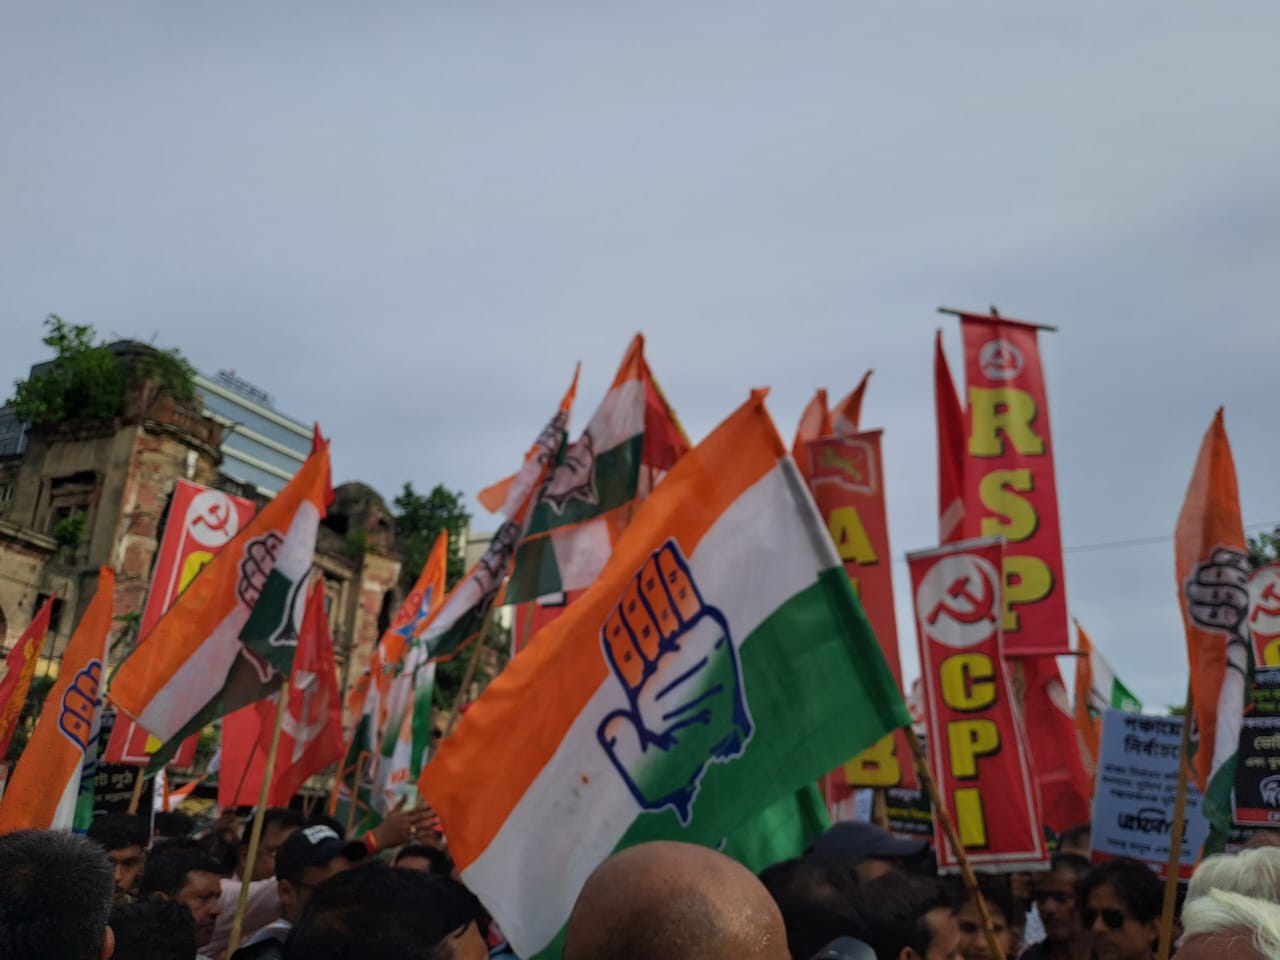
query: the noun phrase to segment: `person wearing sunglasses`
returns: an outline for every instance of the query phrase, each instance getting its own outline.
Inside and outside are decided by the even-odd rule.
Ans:
[[[1159,934],[1159,923],[1162,905],[1163,884],[1147,866],[1137,861],[1120,858],[1102,864],[1092,869],[1082,882],[1080,891],[1082,927],[1092,933],[1092,947],[1099,960],[1152,960]]]
[[[1089,960],[1091,953],[1091,934],[1082,928],[1077,893],[1080,882],[1090,872],[1091,864],[1079,855],[1059,853],[1052,858],[1050,870],[1034,874],[1032,881],[1032,900],[1045,934],[1045,939],[1028,947],[1022,955],[1022,960]]]

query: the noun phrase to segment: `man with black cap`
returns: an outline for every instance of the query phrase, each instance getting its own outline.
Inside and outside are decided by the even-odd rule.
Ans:
[[[855,821],[842,821],[833,825],[813,843],[813,852],[826,859],[842,861],[853,866],[861,882],[865,883],[891,872],[905,868],[906,862],[921,855],[929,847],[926,839],[909,839],[893,835],[870,823]]]
[[[318,824],[298,829],[280,846],[275,858],[275,873],[283,917],[256,932],[233,956],[233,960],[279,960],[283,955],[283,944],[294,924],[298,922],[315,888],[328,879],[351,868],[353,862],[364,856],[366,849],[360,841],[346,842],[330,825]]]

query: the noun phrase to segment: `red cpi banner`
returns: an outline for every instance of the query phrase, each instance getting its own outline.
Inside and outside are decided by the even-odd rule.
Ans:
[[[173,602],[221,547],[227,543],[252,517],[256,509],[254,502],[179,479],[171,496],[166,526],[153,569],[151,584],[140,622],[139,638],[147,636]],[[104,759],[108,763],[146,765],[162,744],[131,719],[121,715],[114,726]],[[189,766],[193,761],[198,737],[194,736],[186,741],[171,762],[177,766]]]
[[[1004,566],[1004,635],[1008,656],[1070,652],[1060,530],[1048,406],[1035,325],[992,317],[962,315],[962,328],[967,386],[964,533],[966,537],[1003,537],[1006,543]]]
[[[902,684],[892,580],[881,449],[881,431],[877,430],[842,436],[829,436],[806,442],[805,451],[808,482],[812,492],[899,689]],[[846,779],[851,786],[883,788],[918,785],[903,732],[889,735],[845,766]]]
[[[1280,666],[1280,562],[1274,562],[1254,571],[1248,582],[1249,604],[1249,624],[1251,636],[1255,646],[1255,663],[1259,668]]]
[[[1003,655],[1001,623],[1001,543],[997,540],[967,541],[908,556],[927,710],[930,763],[943,801],[953,819],[972,865],[1006,872],[1044,866],[1048,859],[1038,798],[1029,768],[1025,734],[1016,710]],[[954,870],[958,865],[938,823],[934,833],[939,869]]]

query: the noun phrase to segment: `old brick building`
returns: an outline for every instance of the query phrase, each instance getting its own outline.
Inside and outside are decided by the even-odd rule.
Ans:
[[[117,573],[115,608],[118,617],[142,610],[169,497],[179,477],[252,497],[261,493],[220,473],[225,422],[207,414],[203,406],[178,404],[152,379],[129,383],[121,411],[110,419],[29,428],[22,442],[0,451],[0,653],[10,649],[46,597],[56,595],[55,618],[41,669],[55,669],[72,631],[96,589],[99,566],[111,566]],[[324,581],[341,680],[345,681],[362,667],[398,602],[397,583],[400,566],[393,517],[378,494],[362,484],[346,484],[336,489],[336,501],[319,534],[315,569]],[[142,344],[127,342],[111,345],[117,354],[152,349]]]

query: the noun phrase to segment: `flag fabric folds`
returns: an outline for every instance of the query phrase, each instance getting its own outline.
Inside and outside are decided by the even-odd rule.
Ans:
[[[0,834],[22,829],[71,829],[75,824],[82,770],[86,762],[95,763],[102,708],[101,689],[114,609],[115,573],[108,567],[100,568],[97,590],[64,653],[58,678],[47,697],[35,729],[10,778],[0,806]]]
[[[1119,679],[1101,653],[1094,647],[1083,627],[1077,622],[1077,646],[1074,714],[1078,737],[1082,745],[1084,758],[1091,773],[1095,769],[1099,754],[1102,714],[1111,709],[1127,712],[1140,712],[1143,704]]]
[[[530,958],[552,945],[589,871],[616,849],[660,837],[751,850],[739,829],[910,718],[822,521],[765,408],[760,391],[681,461],[635,515],[597,581],[492,682],[423,772],[423,793],[440,815],[463,879],[492,910],[517,953]]]
[[[152,762],[161,765],[181,738],[223,714],[267,696],[291,670],[298,639],[318,529],[330,483],[328,445],[311,455],[284,489],[219,551],[113,675],[109,696],[116,705],[166,744]]]
[[[46,600],[12,649],[0,668],[3,672],[0,682],[0,759],[7,754],[25,702],[50,622],[54,597]]]
[[[942,331],[938,329],[935,341],[934,367],[939,475],[938,496],[939,542],[943,544],[955,542],[963,537],[964,500],[965,421],[963,408],[942,347]]]
[[[809,458],[807,452],[808,443],[833,434],[834,430],[828,404],[828,395],[825,388],[819,388],[802,412],[796,431],[791,452],[792,459],[807,481],[809,477]]]
[[[690,446],[645,359],[643,336],[637,335],[631,342],[611,386],[582,436],[564,452],[534,501],[527,529],[518,547],[505,602],[513,604],[588,587],[603,568],[637,501],[641,501]]]
[[[1203,808],[1218,837],[1229,827],[1236,754],[1253,661],[1248,620],[1249,598],[1247,587],[1250,571],[1239,503],[1236,473],[1224,424],[1223,411],[1219,408],[1204,438],[1175,531],[1175,570],[1185,627],[1197,738],[1193,771],[1204,796]]]
[[[847,437],[859,432],[861,411],[865,394],[873,371],[868,370],[856,387],[831,410],[831,431],[835,436]]]
[[[1085,766],[1071,708],[1056,658],[1051,655],[1021,658],[1025,691],[1022,713],[1030,722],[1024,723],[1033,764],[1032,772],[1041,794],[1044,824],[1057,834],[1089,820],[1093,792],[1091,770]]]

